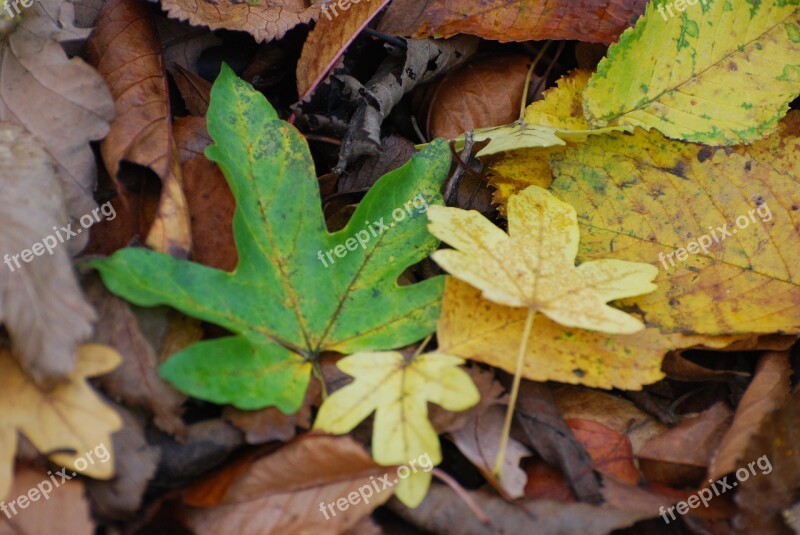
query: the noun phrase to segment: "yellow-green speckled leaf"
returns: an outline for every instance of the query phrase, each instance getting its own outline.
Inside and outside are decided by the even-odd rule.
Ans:
[[[775,133],[748,146],[718,149],[668,139],[654,131],[647,133],[639,129],[633,136],[606,136],[593,139],[551,160],[554,177],[551,192],[576,208],[581,229],[579,262],[608,256],[631,261],[648,262],[659,268],[656,292],[621,301],[620,307],[639,311],[647,325],[668,332],[696,333],[713,335],[747,333],[800,333],[800,131],[797,113],[791,113]]]
[[[683,11],[677,11],[676,2],[648,4],[645,14],[634,27],[626,31],[601,62],[585,94],[585,111],[591,123],[597,126],[613,124],[655,128],[672,138],[717,145],[748,143],[769,134],[788,110],[788,105],[800,92],[800,0],[696,0],[693,6],[686,0]]]

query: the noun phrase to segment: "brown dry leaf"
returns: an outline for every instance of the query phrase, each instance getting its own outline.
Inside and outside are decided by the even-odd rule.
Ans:
[[[93,341],[113,347],[119,352],[123,360],[120,366],[100,380],[100,384],[112,398],[123,401],[130,406],[143,408],[154,415],[154,424],[169,434],[183,434],[184,425],[181,419],[182,405],[186,398],[159,377],[157,370],[158,360],[154,349],[142,333],[138,323],[128,304],[106,290],[98,275],[93,274],[86,284],[86,292],[99,316]]]
[[[320,18],[306,40],[297,67],[297,88],[301,101],[310,95],[353,41],[367,25],[390,0],[366,0],[350,4],[347,10],[339,10],[339,4],[332,2],[323,6]]]
[[[24,510],[15,503],[16,516],[12,514],[11,504],[4,503],[4,507],[9,513],[0,516],[0,535],[94,535],[95,527],[90,516],[88,503],[83,494],[83,483],[77,479],[61,483],[46,495],[46,499],[42,499],[42,492],[47,486],[39,486],[39,496],[35,502],[30,501]],[[9,498],[13,499],[19,496],[28,495],[30,489],[36,489],[40,483],[52,481],[47,473],[27,467],[20,467],[15,474],[13,485],[9,493]],[[7,518],[10,513],[12,518]]]
[[[123,428],[115,433],[112,438],[115,454],[114,467],[115,478],[107,481],[88,480],[86,484],[87,493],[91,496],[94,516],[106,519],[123,520],[131,517],[142,506],[142,499],[149,483],[155,474],[160,457],[160,449],[149,445],[145,439],[143,426],[133,413],[118,405],[114,408],[123,419]]]
[[[188,110],[194,116],[203,118],[206,114],[210,101],[211,84],[200,76],[178,64],[174,64],[170,69],[171,74]],[[177,122],[182,118],[176,118],[175,132],[176,138],[179,138],[177,130],[178,128]],[[180,149],[180,141],[178,143]]]
[[[313,5],[309,5],[308,0],[263,0],[259,2],[242,2],[227,0],[161,0],[161,5],[171,18],[187,21],[194,26],[206,26],[213,30],[223,29],[248,32],[258,41],[267,41],[281,38],[291,29],[300,24],[308,23],[319,16],[321,0],[313,0]]]
[[[530,61],[528,57],[520,55],[513,56],[485,57],[476,60],[447,73],[436,85],[428,89],[432,94],[426,106],[427,112],[426,128],[429,139],[440,137],[452,139],[469,130],[480,128],[509,124],[519,118],[521,101],[523,96],[526,77]]]
[[[539,40],[577,40],[587,42],[611,43],[644,12],[646,0],[536,0],[524,2],[505,0],[395,0],[385,14],[378,29],[383,32],[396,35],[412,35],[417,38],[430,37],[449,37],[458,33],[469,34],[500,42]]]
[[[26,372],[40,385],[49,385],[65,378],[75,365],[77,344],[90,336],[95,313],[85,299],[76,280],[65,244],[58,243],[53,233],[53,227],[67,224],[68,218],[61,186],[56,175],[54,163],[36,139],[16,125],[0,122],[0,179],[3,193],[0,205],[0,219],[3,229],[0,239],[0,250],[5,256],[5,264],[0,269],[0,319],[10,334],[14,354]],[[42,249],[25,264],[20,253],[38,243]],[[46,254],[40,242],[50,236],[56,244],[51,246],[52,254]]]
[[[786,404],[763,419],[759,432],[752,437],[734,478],[738,483],[738,491],[735,500],[739,507],[739,513],[733,520],[734,533],[744,534],[761,533],[769,534],[790,533],[785,523],[782,512],[793,506],[800,491],[800,456],[797,449],[800,442],[800,390],[796,390],[787,400]],[[744,477],[743,472],[747,472],[748,476]]]
[[[493,465],[499,451],[500,438],[502,434],[503,421],[505,410],[499,406],[493,406],[484,412],[471,417],[462,428],[452,433],[453,442],[459,449],[481,473],[489,483],[512,499],[523,497],[526,483],[526,475],[519,465],[522,458],[532,454],[523,444],[511,438],[505,455],[501,479],[496,480],[492,474]]]
[[[204,509],[192,507],[188,513],[189,524],[197,535],[217,535],[221,533],[235,533],[239,535],[285,535],[291,533],[312,533],[316,535],[337,535],[351,527],[392,496],[393,488],[373,493],[366,505],[357,492],[363,485],[374,491],[372,483],[392,469],[375,464],[363,447],[347,436],[342,437],[308,434],[284,447],[276,453],[258,460],[233,482],[220,505]],[[355,505],[351,504],[343,512],[334,506],[334,514],[326,507],[327,520],[322,505],[344,499],[353,494],[360,499]]]
[[[750,441],[758,432],[765,417],[770,413],[784,405],[790,394],[790,379],[792,372],[788,352],[771,352],[762,356],[758,363],[754,377],[738,405],[732,425],[723,438],[710,466],[709,477],[715,479],[738,468],[743,460],[745,451]]]
[[[104,5],[98,18],[96,31],[89,43],[89,57],[108,83],[114,96],[117,115],[101,148],[104,161],[121,194],[127,193],[117,179],[123,160],[151,168],[161,178],[163,186],[158,212],[146,240],[147,246],[182,258],[187,255],[191,245],[188,210],[181,187],[183,181],[172,128],[166,74],[161,55],[161,49],[150,10],[146,5],[134,0],[111,0]]]
[[[678,487],[691,483],[704,475],[714,453],[726,431],[729,429],[733,415],[731,410],[724,402],[719,402],[695,417],[686,419],[677,426],[649,440],[637,454],[640,461],[640,467],[650,481],[657,481],[671,486]]]
[[[682,351],[676,351],[668,354],[665,358],[662,365],[662,369],[667,375],[670,378],[682,381],[703,381],[726,382],[739,378],[745,378],[749,377],[749,373],[737,371],[709,369],[693,362],[684,356]]]
[[[563,535],[605,535],[614,530],[630,526],[639,520],[652,516],[641,512],[622,511],[605,505],[595,506],[584,503],[563,503],[543,500],[539,501],[527,500],[510,503],[485,490],[466,491],[488,517],[491,524],[483,525],[462,499],[448,487],[441,485],[432,485],[426,499],[416,509],[409,509],[394,501],[390,502],[391,509],[410,522],[430,532],[445,535],[509,535],[532,534]]]
[[[205,118],[189,117],[187,118],[176,118],[174,131],[184,178],[183,188],[189,212],[193,247],[192,258],[195,262],[227,271],[233,271],[238,263],[238,252],[234,243],[232,222],[235,208],[235,202],[227,182],[219,167],[204,156],[203,149],[212,142],[206,130]]]
[[[34,3],[18,28],[0,46],[0,119],[20,125],[40,141],[44,149],[57,164],[70,216],[76,219],[89,212],[96,206],[92,196],[97,176],[95,160],[89,142],[103,138],[107,134],[114,115],[113,101],[104,81],[93,68],[77,57],[70,59],[55,39],[61,37],[74,38],[88,32],[75,30],[73,23],[72,5],[69,1],[46,0]],[[80,236],[70,244],[71,251],[76,252],[84,246],[86,236]],[[47,103],[46,113],[42,108],[41,103]]]
[[[475,416],[488,410],[495,405],[508,403],[504,387],[496,380],[494,371],[485,369],[477,366],[463,368],[469,375],[480,393],[480,401],[474,406],[463,411],[455,412],[446,410],[434,404],[429,405],[429,418],[438,434],[456,431],[465,425]]]
[[[35,385],[6,350],[0,351],[0,369],[4,370],[0,378],[0,495],[0,499],[8,495],[18,433],[24,435],[40,453],[48,454],[53,462],[95,478],[107,479],[113,476],[113,448],[111,442],[111,434],[122,426],[119,416],[103,402],[87,383],[86,378],[106,373],[119,364],[121,358],[111,347],[89,344],[78,349],[79,358],[74,370],[68,376],[69,381],[58,385],[50,391],[43,391]],[[108,456],[104,462],[87,463],[83,456],[101,445],[105,446]],[[82,460],[83,468],[76,467],[76,459]]]
[[[594,469],[599,473],[613,476],[618,480],[634,484],[640,480],[640,474],[634,463],[632,447],[630,441],[626,435],[594,421],[582,419],[567,419],[566,423],[570,427],[575,438],[584,448],[592,459]]]
[[[649,439],[667,430],[666,426],[638,408],[631,402],[623,398],[604,392],[578,387],[559,385],[553,389],[554,400],[566,419],[587,419],[601,424],[627,436],[631,443],[634,453],[638,452]]]

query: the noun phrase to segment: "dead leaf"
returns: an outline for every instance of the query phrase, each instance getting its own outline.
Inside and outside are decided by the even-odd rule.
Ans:
[[[772,352],[764,355],[760,358],[753,378],[738,405],[732,424],[724,436],[712,460],[708,477],[715,479],[737,469],[745,459],[744,454],[749,442],[758,432],[766,416],[784,405],[790,394],[790,379],[792,374],[788,352]]]
[[[492,485],[512,499],[522,497],[526,483],[526,475],[519,465],[522,458],[532,454],[525,446],[512,438],[509,443],[504,462],[501,478],[497,481],[492,474],[492,467],[499,450],[500,437],[503,425],[504,409],[499,406],[493,406],[484,412],[473,416],[466,423],[461,429],[451,433],[454,443],[459,449]]]
[[[11,483],[13,461],[17,446],[17,433],[23,434],[40,453],[47,454],[54,463],[99,479],[109,479],[113,474],[113,449],[110,435],[122,426],[118,415],[102,401],[86,382],[86,378],[108,372],[119,364],[121,357],[110,347],[98,345],[83,345],[79,350],[79,358],[76,366],[69,376],[69,382],[60,384],[48,392],[41,391],[25,374],[7,350],[0,350],[0,368],[4,370],[0,378],[0,402],[2,421],[0,428],[0,499],[7,496]],[[94,463],[87,463],[84,455],[103,445],[109,455],[104,462],[97,456]],[[81,459],[82,469],[75,463]]]
[[[61,483],[42,499],[42,491],[46,488],[43,483],[52,481],[47,473],[27,467],[20,467],[15,474],[13,485],[8,495],[7,502],[21,496],[29,495],[31,489],[37,490],[37,485],[41,484],[37,501],[30,500],[24,510],[15,502],[17,514],[7,518],[12,512],[11,503],[3,503],[8,512],[0,517],[0,535],[94,535],[95,527],[90,515],[89,506],[83,494],[83,483],[77,479]]]
[[[122,357],[122,364],[100,380],[100,384],[109,395],[133,407],[141,407],[154,415],[154,423],[161,429],[171,434],[181,435],[184,431],[184,425],[181,419],[182,405],[186,398],[159,377],[157,370],[158,360],[154,349],[142,333],[136,318],[130,309],[128,303],[108,292],[96,273],[87,281],[86,290],[89,298],[98,313],[99,317],[95,330],[94,342],[114,347]]]
[[[421,123],[426,125],[429,140],[440,136],[450,140],[469,130],[486,127],[505,125],[518,119],[528,69],[531,61],[528,57],[520,55],[513,56],[483,57],[449,72],[433,86],[427,89],[432,95],[422,111],[427,112],[427,120]]]
[[[348,47],[367,25],[390,0],[367,0],[350,4],[347,10],[337,11],[341,5],[334,2],[323,4],[322,13],[315,27],[310,33],[304,44],[297,66],[297,87],[300,100],[305,100],[323,80],[332,67],[344,53]]]
[[[72,27],[72,4],[66,1],[45,0],[45,4],[37,1],[20,25],[0,47],[0,119],[20,125],[40,141],[44,149],[57,164],[70,216],[76,220],[94,208],[93,192],[97,176],[96,161],[88,142],[101,139],[107,134],[114,115],[113,101],[105,83],[95,70],[79,58],[68,58],[61,45],[54,39],[62,30],[73,36]],[[70,246],[72,252],[77,252],[85,245],[87,236],[80,236]],[[48,102],[46,114],[40,105]]]
[[[566,419],[566,423],[570,427],[575,438],[584,448],[591,458],[595,470],[601,474],[613,476],[618,480],[634,484],[638,483],[641,477],[634,463],[632,447],[629,439],[625,435],[592,420],[578,419]]]
[[[188,110],[193,116],[200,117],[204,117],[207,111],[210,101],[211,82],[210,83],[195,73],[186,69],[178,64],[174,64],[170,69],[172,76]],[[179,137],[176,130],[176,138]]]
[[[486,39],[501,41],[558,40],[575,40],[592,42],[611,43],[644,12],[646,0],[536,0],[522,3],[506,0],[395,0],[381,21],[379,31],[395,35],[412,35],[417,38],[428,37],[444,38],[460,33],[477,35]]]
[[[52,228],[67,224],[68,218],[61,186],[56,176],[54,163],[36,139],[16,125],[0,122],[0,178],[3,190],[0,215],[4,230],[0,239],[0,250],[5,256],[0,272],[0,319],[10,333],[14,354],[26,372],[40,385],[50,385],[67,377],[75,365],[77,344],[90,336],[95,314],[83,296],[75,277],[65,244],[58,243]],[[44,255],[45,249],[41,242],[46,239],[53,254]],[[26,263],[20,254],[28,250],[30,263]],[[39,250],[35,257],[29,249]]]
[[[240,2],[228,0],[161,0],[161,5],[171,18],[187,21],[194,26],[206,26],[213,30],[223,29],[248,32],[258,41],[268,41],[281,38],[292,28],[300,24],[307,23],[317,18],[320,12],[320,0],[316,0],[309,6],[307,0],[265,0],[261,2]]]
[[[147,6],[133,0],[111,0],[102,7],[95,32],[89,43],[89,57],[110,86],[115,102],[116,116],[109,133],[101,145],[101,153],[111,176],[116,181],[118,192],[123,195],[127,192],[118,180],[121,162],[127,161],[151,168],[161,179],[163,186],[157,215],[148,233],[146,243],[154,249],[185,258],[191,247],[188,211],[181,187],[183,181],[172,130],[166,74],[159,43],[151,13]]]
[[[222,533],[235,533],[239,535],[282,535],[298,533],[312,533],[316,535],[337,535],[351,527],[392,496],[393,488],[373,493],[373,481],[387,473],[387,467],[376,465],[365,450],[349,437],[334,437],[322,435],[308,435],[289,444],[277,452],[253,463],[247,472],[234,481],[221,504],[207,509],[191,508],[188,514],[189,523],[198,535],[218,535]],[[330,503],[342,504],[342,510],[335,506],[325,507]]]

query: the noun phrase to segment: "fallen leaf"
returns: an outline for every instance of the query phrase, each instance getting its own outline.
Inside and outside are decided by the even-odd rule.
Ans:
[[[713,145],[730,145],[751,142],[772,132],[788,110],[788,104],[800,93],[798,24],[800,20],[800,9],[795,2],[757,2],[704,1],[700,4],[686,6],[677,17],[666,17],[663,4],[650,3],[643,18],[610,47],[606,59],[600,62],[586,92],[585,108],[587,116],[596,127],[615,124],[657,129],[668,137]]]
[[[800,307],[794,304],[800,297],[796,283],[800,262],[794,262],[800,243],[791,206],[800,206],[795,171],[799,157],[800,138],[795,135],[796,127],[787,124],[771,137],[746,147],[718,149],[668,140],[656,132],[594,137],[551,162],[555,178],[550,191],[577,209],[583,233],[578,258],[583,261],[612,254],[621,259],[649,262],[659,267],[656,292],[622,301],[621,306],[639,309],[647,325],[668,332],[723,334],[797,333],[800,329]]]
[[[118,415],[99,398],[86,382],[85,378],[109,372],[120,363],[120,357],[112,348],[99,345],[84,345],[78,349],[78,361],[67,382],[60,384],[48,392],[41,391],[26,375],[7,350],[0,351],[0,367],[5,371],[0,377],[0,401],[2,420],[0,427],[0,498],[7,497],[12,481],[13,458],[17,448],[17,433],[24,435],[38,451],[49,456],[54,463],[97,479],[107,479],[113,476],[113,452],[110,434],[119,429],[122,423]],[[84,455],[102,445],[109,454],[104,462],[99,456],[89,464]],[[75,463],[79,460],[82,467]]]
[[[198,343],[176,354],[161,369],[162,376],[187,394],[218,403],[230,403],[245,410],[275,405],[285,413],[295,412],[302,403],[313,364],[325,350],[350,353],[362,350],[383,350],[410,344],[433,330],[443,278],[432,278],[421,283],[399,287],[396,282],[401,273],[436,247],[436,240],[426,232],[423,206],[441,202],[439,190],[449,167],[448,147],[440,140],[376,184],[364,198],[347,227],[333,234],[327,232],[320,207],[319,191],[307,145],[295,129],[280,119],[265,98],[239,79],[226,66],[214,86],[207,124],[215,143],[205,153],[223,169],[237,203],[234,227],[240,262],[233,274],[142,249],[127,248],[106,260],[94,262],[110,290],[143,307],[166,303],[188,315],[223,326],[237,335]],[[372,225],[377,221],[388,228],[380,235]],[[405,211],[413,197],[417,210]]]
[[[316,535],[337,535],[351,527],[392,496],[392,488],[373,492],[381,476],[385,476],[386,467],[375,464],[365,450],[349,437],[333,437],[321,435],[308,435],[255,462],[231,484],[221,504],[207,509],[191,508],[188,513],[189,523],[198,535],[217,535],[221,533],[235,533],[239,535],[283,535],[291,533],[312,533]],[[345,502],[344,511],[333,504]]]
[[[436,251],[431,257],[448,272],[481,290],[484,297],[496,303],[511,307],[522,307],[539,312],[562,325],[609,333],[630,334],[645,328],[639,320],[606,304],[610,301],[654,291],[656,287],[650,281],[657,275],[657,269],[650,265],[613,259],[606,259],[574,265],[578,248],[579,234],[575,210],[542,188],[532,186],[508,200],[509,235],[503,232],[478,213],[458,209],[433,206],[428,210],[431,233],[457,249]]]
[[[281,38],[291,29],[299,24],[308,23],[319,16],[321,0],[313,0],[313,4],[306,0],[270,0],[263,2],[240,2],[228,0],[217,0],[213,2],[205,0],[161,0],[161,5],[171,18],[187,21],[194,26],[206,26],[212,30],[222,29],[248,32],[258,41],[268,41]]]
[[[409,363],[399,352],[371,353],[364,352],[346,357],[337,363],[337,367],[355,378],[353,382],[329,396],[323,403],[317,415],[314,428],[334,434],[348,433],[375,411],[372,452],[377,463],[386,466],[393,466],[409,464],[422,456],[427,456],[432,466],[438,465],[442,459],[438,437],[428,418],[427,402],[435,403],[450,411],[460,411],[475,405],[481,396],[467,373],[457,367],[463,359],[438,353],[417,354]],[[430,470],[416,471],[400,480],[395,491],[398,499],[410,507],[416,507],[424,498],[431,481]]]
[[[10,335],[14,354],[25,371],[41,386],[50,386],[68,375],[75,365],[77,345],[90,336],[95,313],[85,299],[76,280],[65,244],[59,243],[52,230],[69,223],[61,186],[56,176],[54,162],[35,138],[15,125],[0,122],[0,176],[3,192],[0,215],[4,230],[0,239],[0,251],[5,256],[0,278],[0,318]],[[28,252],[30,263],[20,262],[20,253]],[[50,254],[44,256],[43,239],[48,244]],[[29,249],[36,249],[40,253],[34,257]]]
[[[116,117],[107,136],[101,145],[103,159],[119,193],[125,195],[126,189],[118,180],[121,163],[126,161],[151,168],[160,178],[163,185],[158,210],[145,242],[158,250],[182,257],[187,255],[191,247],[188,210],[181,187],[183,182],[173,133],[166,73],[151,12],[146,5],[132,0],[111,0],[102,7],[94,34],[89,43],[89,57],[110,86],[116,107]]]
[[[340,12],[335,8],[343,6],[334,2],[322,4],[322,15],[304,43],[296,73],[298,94],[301,101],[307,98],[323,80],[329,71],[359,34],[390,0],[366,0],[362,2],[354,2]]]
[[[567,419],[566,423],[571,428],[576,440],[582,445],[591,458],[595,470],[602,474],[613,476],[618,480],[634,484],[639,482],[641,476],[634,462],[632,447],[630,441],[625,435],[592,420],[576,419]]]
[[[511,499],[523,497],[526,483],[526,474],[520,467],[520,460],[524,457],[532,455],[527,447],[512,438],[509,442],[508,450],[503,467],[502,477],[499,481],[495,480],[492,474],[492,465],[499,451],[499,444],[503,421],[504,410],[498,406],[494,406],[482,413],[474,416],[460,429],[451,434],[454,443],[459,449],[492,485],[502,491]]]
[[[95,526],[90,515],[89,506],[83,494],[83,483],[79,480],[60,482],[57,487],[51,484],[51,491],[44,495],[45,483],[51,483],[48,473],[27,467],[20,467],[16,473],[8,497],[14,499],[20,496],[28,496],[31,489],[36,490],[38,484],[39,494],[37,499],[28,501],[25,509],[21,508],[18,503],[3,503],[5,514],[0,517],[0,535],[44,534],[53,535],[94,535]]]
[[[749,443],[758,433],[764,420],[769,414],[783,406],[788,400],[790,393],[790,379],[792,374],[788,352],[775,352],[765,354],[760,358],[753,378],[739,403],[732,423],[723,438],[712,460],[708,477],[715,479],[736,470],[740,466],[742,461],[748,461],[744,457],[745,451]]]
[[[467,1],[451,0],[395,0],[381,21],[378,30],[390,34],[413,35],[418,38],[427,37],[449,37],[457,33],[474,34],[486,39],[502,41],[559,40],[573,40],[610,43],[640,15],[644,12],[645,0],[622,1],[618,0],[538,0],[522,3],[505,0],[471,0]]]
[[[113,100],[101,76],[80,58],[69,58],[55,38],[54,30],[68,30],[72,27],[72,2],[38,0],[24,18],[20,25],[0,47],[0,119],[20,125],[40,141],[43,148],[57,164],[70,216],[76,220],[94,208],[93,192],[97,176],[95,160],[89,142],[101,139],[107,134],[114,115]],[[82,235],[71,244],[72,252],[80,250],[86,243]],[[47,113],[43,113],[42,102],[48,102]]]

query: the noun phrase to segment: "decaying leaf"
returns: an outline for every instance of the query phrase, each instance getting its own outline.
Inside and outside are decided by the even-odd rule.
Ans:
[[[431,257],[454,276],[482,290],[482,295],[495,303],[537,311],[564,326],[617,334],[629,334],[642,330],[644,326],[637,318],[605,304],[610,301],[653,291],[657,288],[650,281],[657,275],[657,269],[650,265],[613,259],[598,260],[575,266],[575,257],[578,251],[579,233],[575,210],[542,188],[533,185],[510,199],[508,208],[509,234],[503,232],[478,213],[451,208],[431,207],[429,213],[431,233],[457,249],[436,251]]]
[[[237,335],[197,343],[173,356],[161,369],[162,375],[184,392],[200,398],[249,410],[274,405],[286,413],[296,412],[303,401],[312,365],[324,350],[350,353],[362,350],[385,350],[415,342],[433,330],[443,281],[440,276],[400,288],[396,282],[404,269],[425,257],[438,243],[425,230],[424,206],[442,202],[439,190],[450,164],[447,145],[441,139],[373,186],[346,227],[333,234],[327,232],[320,207],[319,189],[308,147],[296,129],[281,120],[265,98],[225,67],[213,88],[207,126],[216,144],[205,150],[209,158],[221,166],[237,202],[234,229],[240,261],[233,274],[143,249],[128,248],[96,264],[110,290],[141,306],[167,304],[191,316],[223,326]],[[379,221],[387,230],[372,225]]]
[[[267,41],[283,37],[287,31],[300,24],[307,23],[319,17],[321,1],[317,0],[310,1],[306,0],[265,0],[261,2],[240,2],[233,0],[161,0],[161,4],[171,17],[188,22],[193,25],[202,25],[214,30],[224,29],[249,32],[257,41]]]
[[[669,137],[714,145],[748,143],[772,132],[788,109],[788,105],[800,92],[800,5],[795,1],[759,1],[703,0],[670,17],[663,13],[665,5],[655,2],[648,4],[645,15],[635,27],[625,32],[609,50],[587,88],[585,105],[587,115],[594,125],[620,124],[657,129]]]
[[[395,0],[381,22],[379,30],[388,33],[426,37],[449,37],[457,33],[478,35],[486,39],[504,41],[553,40],[571,40],[610,43],[644,11],[646,0],[537,0],[521,2],[501,0]]]
[[[355,378],[353,383],[333,393],[322,405],[313,428],[336,434],[348,433],[375,411],[372,450],[375,461],[384,466],[408,465],[426,455],[432,466],[438,465],[442,459],[438,437],[428,418],[427,402],[432,402],[450,411],[461,411],[474,405],[479,401],[480,395],[468,374],[457,367],[463,359],[438,353],[417,354],[409,363],[399,352],[359,353],[343,359],[336,364],[341,370]],[[431,481],[430,469],[415,471],[397,483],[396,495],[406,506],[415,507],[424,499]]]
[[[0,220],[4,229],[0,237],[0,251],[4,256],[4,264],[0,269],[0,319],[10,334],[14,353],[24,369],[40,385],[51,384],[66,377],[75,365],[77,344],[90,336],[95,313],[82,294],[73,272],[66,246],[53,235],[54,229],[69,224],[61,185],[57,179],[54,162],[35,138],[15,125],[0,122],[0,178],[3,194],[0,200]],[[28,264],[21,255],[27,249]],[[47,238],[48,250],[41,242]],[[29,249],[39,252],[35,257]]]
[[[188,210],[182,188],[183,180],[172,127],[166,72],[151,12],[146,5],[134,0],[110,0],[101,9],[96,30],[89,44],[89,54],[94,65],[109,84],[115,101],[116,117],[107,136],[101,146],[103,158],[120,194],[127,193],[125,187],[117,180],[122,162],[126,161],[151,168],[161,179],[163,187],[156,217],[147,235],[146,243],[155,249],[182,257],[187,255],[191,246]]]
[[[796,173],[800,144],[797,127],[791,120],[775,134],[750,146],[724,150],[668,140],[657,132],[595,137],[551,161],[555,178],[550,191],[576,208],[583,233],[578,260],[587,260],[612,254],[621,259],[649,262],[658,267],[657,290],[651,294],[622,301],[624,306],[640,309],[646,323],[663,331],[711,334],[794,333],[800,332],[800,295],[798,291],[800,238],[794,220],[794,209],[800,205]]]
[[[248,467],[246,472],[233,481],[220,504],[210,508],[191,508],[189,514],[189,523],[198,535],[217,535],[223,533],[235,533],[239,535],[283,535],[291,533],[312,533],[316,535],[339,535],[392,496],[394,487],[384,489],[378,478],[386,475],[386,467],[375,464],[363,447],[349,437],[335,437],[320,435],[310,435],[291,443],[274,454],[258,460]],[[342,500],[346,505],[344,511],[335,505]],[[349,495],[354,495],[357,500],[348,501]],[[381,492],[373,492],[376,484]],[[366,498],[362,500],[361,488]]]
[[[52,461],[71,470],[99,479],[107,479],[113,476],[113,448],[110,435],[121,427],[121,418],[102,401],[86,382],[86,378],[108,372],[119,364],[121,358],[112,348],[99,345],[84,345],[79,348],[77,367],[68,375],[68,382],[60,384],[48,392],[40,390],[22,370],[7,350],[0,350],[0,368],[4,371],[0,376],[0,432],[0,499],[8,495],[12,479],[13,460],[17,447],[17,433],[21,433],[42,453],[48,455]],[[90,456],[102,445],[107,456],[97,454],[91,464],[85,456],[88,451]]]

